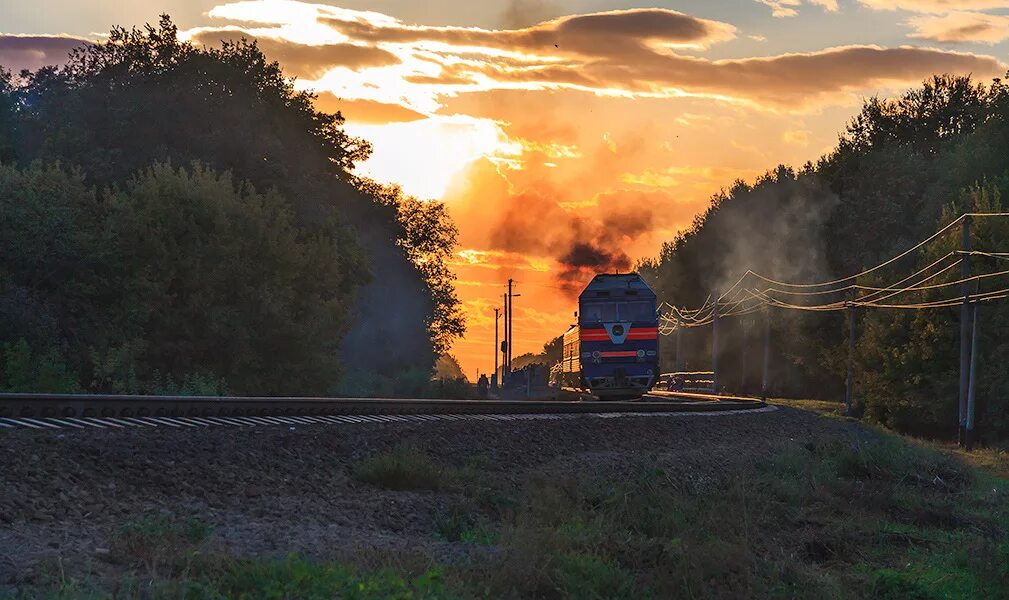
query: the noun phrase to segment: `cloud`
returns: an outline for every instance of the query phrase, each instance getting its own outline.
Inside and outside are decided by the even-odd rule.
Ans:
[[[281,63],[286,73],[310,79],[316,79],[331,69],[341,67],[355,71],[367,68],[395,65],[401,62],[396,55],[386,50],[370,46],[347,43],[311,44],[304,44],[282,39],[255,35],[245,30],[233,28],[222,28],[218,29],[202,29],[186,32],[187,37],[197,44],[208,46],[217,46],[224,42],[236,42],[242,39],[254,40],[267,57]]]
[[[904,87],[915,84],[935,73],[972,73],[979,78],[1004,74],[1006,66],[994,57],[915,47],[884,48],[876,46],[846,46],[805,53],[717,61],[671,54],[643,53],[635,61],[627,62],[600,60],[576,66],[551,66],[509,70],[485,63],[478,73],[501,84],[563,86],[600,91],[623,91],[631,94],[668,96],[699,95],[739,101],[782,110],[803,110],[821,105],[848,101],[850,96],[877,87]]]
[[[92,43],[88,40],[76,37],[57,35],[26,35],[0,34],[0,65],[15,73],[23,69],[36,70],[44,66],[53,65],[61,65],[65,63],[70,52],[75,48]]]
[[[810,132],[807,130],[787,130],[782,135],[782,141],[787,144],[803,147],[807,146],[809,142],[809,136]]]
[[[481,49],[495,49],[511,53],[522,53],[552,57],[563,56],[594,56],[635,55],[641,48],[650,46],[702,48],[735,37],[735,27],[726,23],[699,18],[670,10],[654,8],[615,11],[567,16],[522,29],[491,30],[475,28],[414,26],[386,20],[376,22],[365,18],[341,16],[320,16],[320,20],[350,38],[378,43],[435,43]]]
[[[861,4],[877,10],[902,10],[911,12],[930,13],[938,14],[959,11],[971,11],[1009,8],[1009,0],[858,0]]]
[[[906,22],[915,29],[908,37],[947,43],[984,43],[993,45],[1009,38],[1009,16],[970,12],[952,12],[948,14],[915,16]]]
[[[360,99],[342,99],[329,92],[318,93],[315,103],[316,108],[324,112],[332,113],[339,112],[349,122],[377,124],[409,122],[427,118],[427,116],[401,105]]]
[[[332,71],[312,84],[343,97],[403,105],[419,113],[433,114],[452,96],[498,89],[533,90],[572,89],[603,95],[663,98],[697,96],[787,112],[816,111],[828,105],[855,104],[864,94],[914,85],[936,73],[973,74],[980,78],[1002,75],[1007,66],[990,56],[914,47],[847,46],[802,53],[717,60],[681,54],[683,48],[702,49],[737,36],[735,26],[664,9],[635,9],[565,16],[521,28],[491,29],[410,25],[388,15],[278,0],[223,5],[209,14],[275,24],[276,28],[254,30],[261,37],[282,37],[306,27],[313,39],[327,40],[323,50],[276,48],[274,52],[289,52],[302,69],[325,63],[324,56],[332,54],[354,72]],[[837,9],[834,0],[806,0],[830,10]],[[798,0],[786,0],[781,6],[797,6]]]
[[[772,9],[772,16],[781,18],[796,16],[798,13],[797,8],[804,4],[809,4],[818,5],[828,11],[833,12],[838,10],[837,0],[756,0],[756,1],[769,7]]]

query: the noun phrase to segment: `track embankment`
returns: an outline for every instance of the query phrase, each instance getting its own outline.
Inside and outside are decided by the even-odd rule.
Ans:
[[[354,556],[366,551],[403,552],[443,561],[471,551],[474,545],[444,540],[438,524],[478,489],[481,497],[518,498],[531,477],[573,478],[634,472],[644,459],[662,468],[669,480],[687,490],[718,490],[731,483],[733,470],[785,447],[798,446],[840,434],[852,425],[785,408],[751,413],[653,415],[512,420],[448,420],[424,422],[349,423],[342,427],[319,426],[203,428],[131,428],[38,430],[13,428],[0,434],[0,586],[18,586],[58,559],[66,573],[101,578],[119,569],[108,551],[122,525],[148,515],[198,519],[213,528],[212,548],[237,556],[283,556],[292,551],[320,559]],[[354,473],[361,461],[399,448],[425,454],[437,467],[468,475],[452,485],[433,491],[391,491],[363,483]]]

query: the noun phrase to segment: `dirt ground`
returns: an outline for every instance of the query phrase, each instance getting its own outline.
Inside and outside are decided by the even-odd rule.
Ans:
[[[468,469],[481,483],[506,493],[517,493],[532,474],[572,477],[625,472],[644,458],[653,458],[685,489],[708,490],[724,486],[736,468],[786,446],[819,441],[858,426],[783,407],[772,411],[740,415],[600,418],[588,417],[550,421],[470,421],[287,427],[137,428],[118,430],[0,431],[0,589],[13,589],[43,566],[57,560],[68,573],[99,576],[108,570],[108,548],[116,529],[138,516],[156,514],[199,519],[212,527],[214,548],[240,556],[282,556],[294,551],[323,560],[376,549],[407,550],[442,562],[469,551],[461,542],[448,542],[436,535],[436,522],[463,496],[459,489],[436,492],[397,492],[378,489],[353,479],[353,467],[364,459],[406,443],[426,451],[438,463]]]

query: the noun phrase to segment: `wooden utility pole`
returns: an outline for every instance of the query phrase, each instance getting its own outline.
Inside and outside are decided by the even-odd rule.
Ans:
[[[719,390],[718,362],[719,348],[719,299],[717,291],[715,297],[715,303],[713,308],[712,349],[712,390],[714,394],[718,394]]]
[[[969,372],[969,386],[965,424],[965,434],[964,438],[965,448],[969,451],[973,449],[974,433],[975,399],[976,397],[976,366],[979,352],[978,341],[978,333],[979,303],[975,300],[973,308],[973,317],[971,341],[971,348]]]
[[[845,393],[845,416],[851,416],[852,412],[853,390],[853,378],[855,347],[855,307],[853,302],[848,301],[848,350],[847,369]]]
[[[764,321],[764,346],[763,365],[762,390],[762,399],[766,400],[768,395],[769,387],[769,373],[770,351],[770,308],[765,305],[764,310],[765,323]]]
[[[969,364],[968,345],[970,341],[970,309],[969,304],[970,290],[968,281],[970,274],[970,238],[971,216],[965,215],[962,226],[962,247],[961,272],[963,303],[961,307],[960,328],[960,365],[958,427],[958,444],[963,445],[964,441],[967,407],[967,399],[969,388]]]

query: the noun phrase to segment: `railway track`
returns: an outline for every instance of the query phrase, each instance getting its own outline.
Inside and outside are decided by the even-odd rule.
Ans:
[[[409,421],[555,419],[582,416],[612,417],[641,415],[708,414],[732,414],[755,410],[774,410],[757,399],[657,392],[640,401],[629,402],[569,401],[438,400],[422,399],[231,397],[193,397],[116,395],[0,394],[0,429],[29,428],[33,429],[155,427],[274,426]]]

